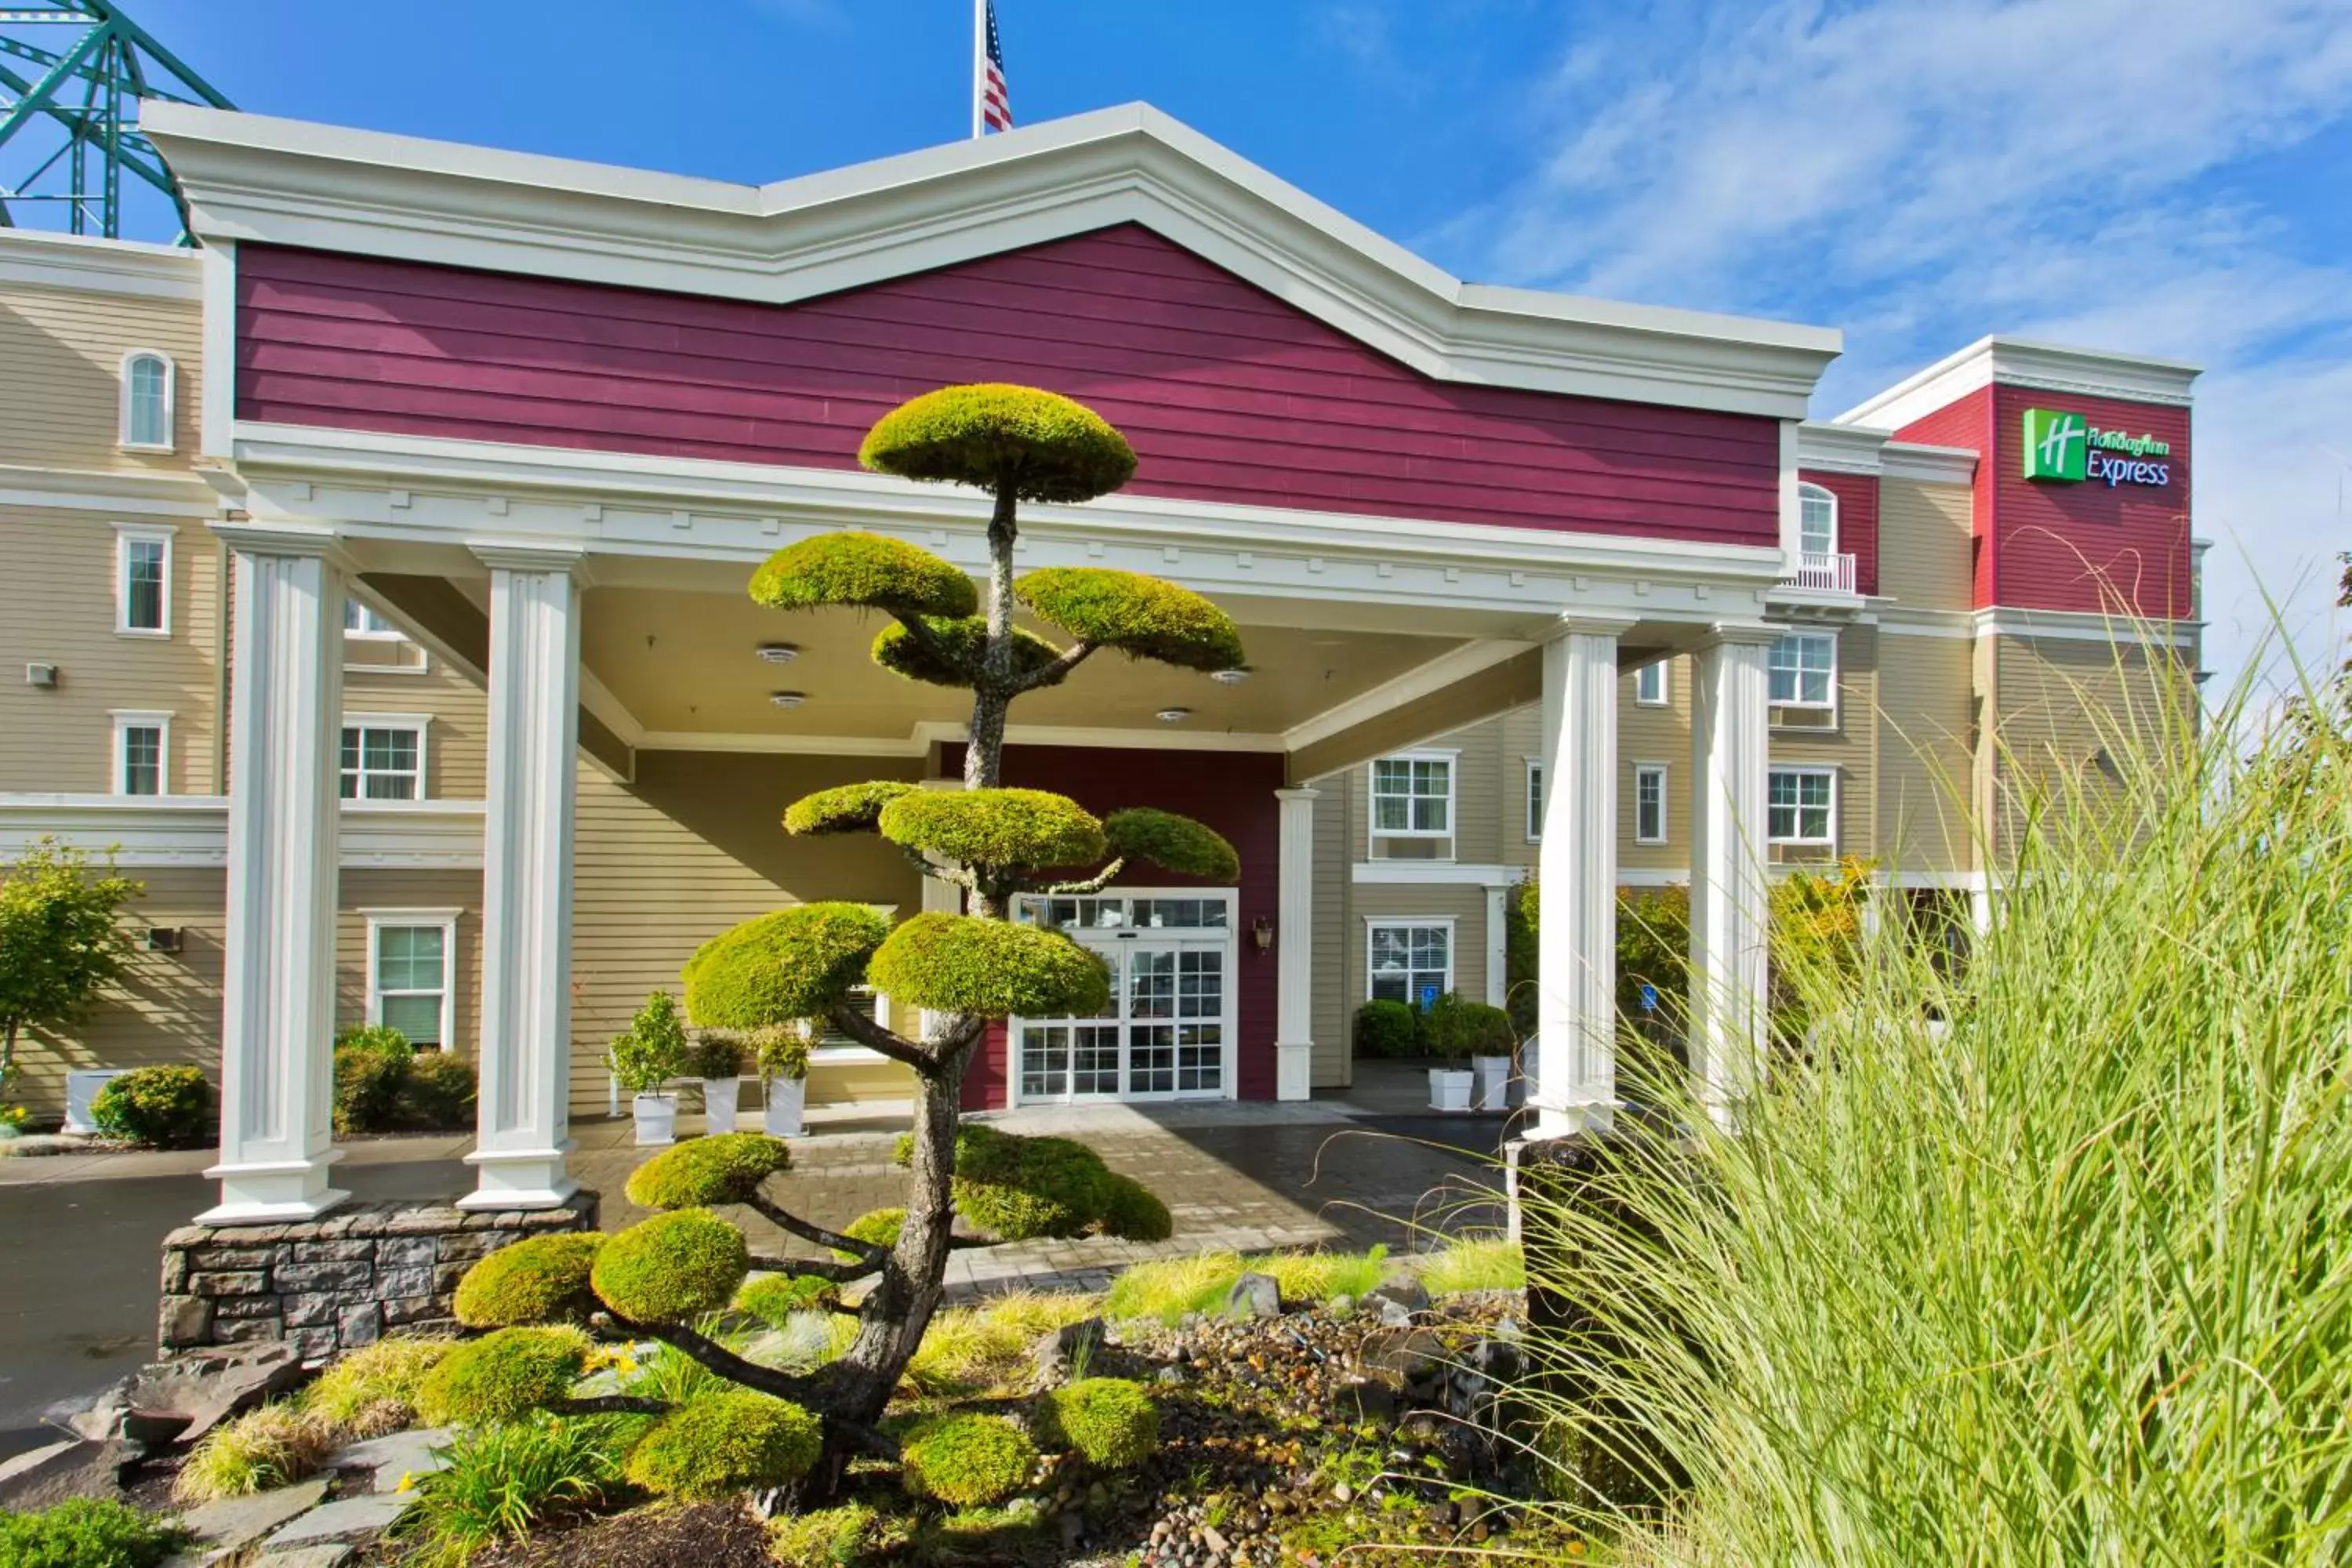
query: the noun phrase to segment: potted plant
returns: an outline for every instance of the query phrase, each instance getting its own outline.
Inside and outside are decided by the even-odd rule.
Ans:
[[[704,1030],[688,1053],[688,1072],[701,1081],[708,1132],[716,1134],[736,1131],[743,1051],[738,1039],[727,1030]]]
[[[1465,1065],[1470,1050],[1471,1034],[1465,1015],[1465,1005],[1456,994],[1449,993],[1436,997],[1421,1015],[1421,1033],[1429,1055],[1438,1058],[1441,1065],[1430,1068],[1431,1109],[1443,1111],[1465,1111],[1469,1110],[1475,1079],[1473,1072]]]
[[[667,1145],[675,1141],[676,1095],[663,1091],[663,1086],[684,1070],[688,1044],[677,1001],[665,991],[656,990],[633,1017],[629,1029],[613,1041],[608,1058],[615,1082],[631,1095],[637,1146]]]
[[[1475,1086],[1475,1109],[1484,1112],[1500,1112],[1508,1110],[1508,1092],[1514,1057],[1518,1042],[1517,1031],[1507,1010],[1489,1004],[1464,1004],[1458,1026],[1464,1036]]]
[[[804,1025],[787,1025],[761,1030],[758,1038],[758,1062],[765,1090],[764,1131],[774,1137],[797,1137],[804,1135],[806,1078],[811,1049],[810,1032]]]

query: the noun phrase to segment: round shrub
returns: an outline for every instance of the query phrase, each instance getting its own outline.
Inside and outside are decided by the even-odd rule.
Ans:
[[[923,617],[929,641],[917,637],[905,625],[895,622],[877,634],[870,655],[880,667],[916,681],[958,689],[971,689],[977,683],[989,636],[985,617],[968,616],[954,618]],[[1013,674],[1024,679],[1054,662],[1061,651],[1038,635],[1017,626],[1012,632]]]
[[[1413,1056],[1417,1048],[1418,1024],[1416,1011],[1403,1003],[1391,1000],[1371,1000],[1360,1005],[1356,1013],[1354,1022],[1354,1050],[1359,1057],[1396,1058]]]
[[[783,1329],[795,1313],[833,1310],[839,1303],[839,1288],[832,1281],[812,1276],[774,1273],[753,1274],[738,1290],[734,1302],[735,1309],[757,1319],[771,1328]]]
[[[651,1492],[690,1501],[719,1500],[744,1490],[781,1486],[799,1479],[816,1462],[823,1433],[818,1417],[798,1405],[754,1392],[738,1391],[701,1395],[661,1418],[631,1452],[626,1468],[627,1479]]]
[[[1159,1411],[1142,1384],[1124,1378],[1097,1377],[1074,1381],[1048,1394],[1044,1413],[1050,1440],[1101,1468],[1122,1468],[1139,1463],[1156,1450],[1159,1439]]]
[[[843,1235],[882,1247],[895,1247],[904,1226],[906,1212],[903,1207],[886,1207],[874,1210],[859,1216],[843,1228]],[[845,1261],[855,1261],[853,1255],[839,1252],[835,1254]]]
[[[214,1089],[199,1068],[193,1066],[174,1065],[142,1068],[108,1082],[92,1100],[92,1121],[101,1131],[160,1148],[195,1146],[212,1141],[216,1134]]]
[[[891,932],[887,919],[865,904],[814,901],[748,921],[702,944],[681,972],[688,1015],[700,1026],[747,1030],[824,1016],[866,976],[868,958]]]
[[[967,1415],[950,1416],[921,1431],[902,1447],[903,1474],[908,1489],[917,1495],[934,1498],[957,1507],[973,1507],[997,1502],[1025,1489],[1040,1457],[1034,1444],[1012,1421],[1001,1416]]]
[[[511,1421],[567,1394],[583,1372],[593,1346],[586,1334],[577,1329],[551,1327],[509,1327],[457,1346],[426,1375],[418,1391],[417,1410],[430,1425],[488,1425]]]
[[[44,1510],[19,1513],[0,1510],[0,1568],[154,1568],[188,1540],[188,1533],[173,1521],[152,1519],[112,1499],[69,1498]]]
[[[748,588],[754,602],[785,610],[827,605],[864,606],[898,614],[955,616],[971,616],[980,602],[972,581],[961,569],[916,546],[870,532],[845,531],[818,535],[778,551],[754,573]]]
[[[911,399],[876,422],[861,447],[858,459],[866,468],[920,481],[961,483],[1029,500],[1077,503],[1120,489],[1133,474],[1137,458],[1128,442],[1115,428],[1086,406],[1052,392],[1003,383],[949,386]]]
[[[1155,577],[1107,568],[1054,567],[1029,573],[1015,583],[1015,594],[1042,617],[1080,640],[1173,666],[1211,672],[1238,668],[1246,661],[1243,643],[1231,617],[1202,595]]]
[[[1143,859],[1174,873],[1200,877],[1221,884],[1237,881],[1241,868],[1236,850],[1223,836],[1192,818],[1156,808],[1136,807],[1115,812],[1102,820],[1104,835],[1110,851],[1129,859]]]
[[[786,832],[798,836],[873,831],[880,810],[896,797],[914,791],[919,786],[901,781],[875,781],[838,786],[809,795],[792,804],[782,816]]]
[[[1108,974],[1101,960],[1065,936],[1032,927],[980,918],[927,911],[900,923],[874,953],[866,971],[874,986],[902,1005],[986,1017],[1090,1016],[1101,1012],[1108,1001]]]
[[[407,1065],[397,1093],[394,1121],[397,1127],[420,1131],[469,1131],[475,1127],[478,1088],[476,1069],[470,1062],[449,1051],[434,1051],[416,1055]]]
[[[1098,1226],[1103,1234],[1138,1242],[1154,1242],[1168,1239],[1173,1233],[1172,1216],[1165,1204],[1140,1183],[1118,1172],[1106,1173]]]
[[[517,1241],[482,1258],[465,1273],[455,1294],[455,1316],[468,1328],[500,1328],[584,1319],[595,1307],[589,1279],[604,1237],[595,1233],[556,1233]]]
[[[1468,1001],[1451,992],[1440,996],[1420,1021],[1423,1042],[1432,1053],[1448,1059],[1475,1056],[1509,1056],[1517,1047],[1517,1037],[1506,1010],[1487,1004]]]
[[[740,1231],[705,1209],[688,1208],[653,1216],[610,1237],[600,1250],[592,1269],[591,1285],[597,1297],[622,1318],[642,1323],[682,1322],[726,1307],[749,1271],[749,1251]]]
[[[1107,850],[1102,823],[1066,795],[1020,787],[919,791],[893,800],[881,813],[877,823],[882,836],[898,844],[935,854],[956,864],[993,868],[1070,867],[1101,860]]]
[[[1003,1240],[1077,1237],[1101,1216],[1110,1172],[1097,1154],[1082,1143],[1065,1138],[1009,1135],[983,1126],[964,1127],[959,1136],[953,1196],[955,1211],[977,1227]]]
[[[790,1167],[790,1149],[783,1141],[760,1133],[740,1132],[706,1136],[680,1143],[647,1160],[629,1178],[625,1191],[631,1203],[655,1210],[692,1208],[746,1202],[769,1175]]]
[[[401,1092],[407,1079],[412,1054],[404,1037],[396,1053],[362,1041],[338,1043],[333,1051],[332,1126],[338,1133],[350,1134],[387,1131],[394,1125]]]

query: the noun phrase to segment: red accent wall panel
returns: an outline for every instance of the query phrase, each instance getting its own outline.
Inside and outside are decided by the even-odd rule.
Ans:
[[[2105,614],[2122,612],[2152,618],[2185,618],[2190,614],[2192,596],[2189,525],[2190,410],[2184,406],[2139,403],[2003,385],[1994,388],[1994,509],[1996,605]],[[2078,412],[2095,427],[2156,436],[2169,445],[2168,482],[2162,486],[2033,480],[2023,478],[2023,415],[2035,406]]]
[[[1278,805],[1274,792],[1284,785],[1283,758],[1270,753],[1172,752],[1139,749],[1013,746],[1006,749],[1003,782],[1009,786],[1047,789],[1068,795],[1099,816],[1129,805],[1155,805],[1194,817],[1227,837],[1241,859],[1235,950],[1236,1083],[1241,1099],[1271,1100],[1276,1091],[1276,964],[1274,952],[1258,952],[1248,935],[1257,919],[1276,920],[1278,894]],[[1002,1108],[1007,1101],[1007,1031],[1000,1025],[991,1027],[966,1076],[963,1102],[968,1109]],[[1149,867],[1126,870],[1114,886],[1146,887],[1206,885]],[[961,769],[961,746],[943,747],[942,768],[952,774]]]
[[[1876,477],[1823,470],[1801,469],[1801,479],[1825,489],[1838,499],[1838,548],[1855,556],[1855,589],[1867,595],[1877,592],[1878,535],[1878,480]]]
[[[1977,390],[1896,431],[1896,437],[1905,441],[1971,449],[1980,454],[1972,482],[1974,603],[1979,608],[1994,604],[1994,569],[1997,551],[1990,526],[1994,511],[1994,470],[1997,449],[1992,425],[1994,404],[1991,387]]]
[[[1776,542],[1777,423],[1764,418],[1445,383],[1426,378],[1139,226],[1102,230],[784,307],[252,245],[238,253],[237,415],[247,420],[589,449],[845,469],[874,419],[911,395],[950,383],[1015,379],[1087,401],[1128,433],[1140,457],[1133,491],[1176,499],[1764,546]]]

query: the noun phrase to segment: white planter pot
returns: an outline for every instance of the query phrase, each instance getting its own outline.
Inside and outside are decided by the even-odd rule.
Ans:
[[[1429,1070],[1432,1110],[1444,1111],[1465,1111],[1470,1108],[1475,1074],[1468,1070],[1434,1068]]]
[[[1472,1058],[1472,1068],[1476,1086],[1476,1109],[1482,1111],[1497,1112],[1507,1110],[1511,1058],[1507,1056],[1476,1056]]]
[[[701,1080],[708,1131],[712,1134],[731,1133],[737,1130],[740,1079],[736,1078]]]
[[[667,1146],[675,1142],[677,1103],[675,1096],[667,1093],[640,1093],[633,1096],[632,1108],[636,1146]]]
[[[804,1136],[806,1079],[770,1078],[765,1084],[764,1131],[771,1136],[787,1138]]]

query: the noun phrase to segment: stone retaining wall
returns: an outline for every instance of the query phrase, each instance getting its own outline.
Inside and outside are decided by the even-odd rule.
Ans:
[[[190,1226],[170,1233],[163,1244],[158,1345],[164,1357],[228,1343],[285,1341],[308,1361],[373,1342],[389,1331],[455,1330],[452,1300],[458,1280],[471,1264],[489,1252],[528,1236],[597,1228],[598,1195],[583,1190],[565,1208],[479,1213],[406,1202],[349,1203],[313,1221],[246,1226]]]

